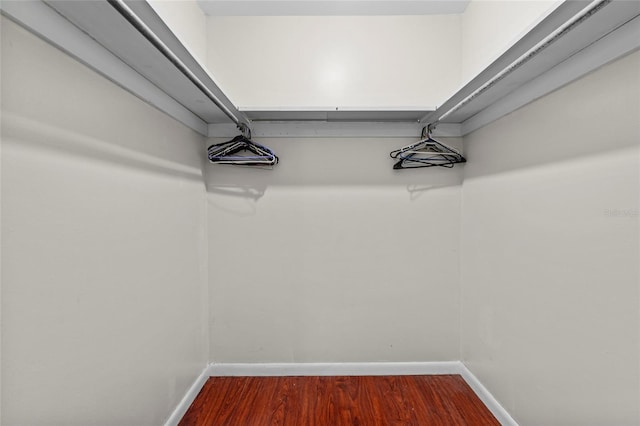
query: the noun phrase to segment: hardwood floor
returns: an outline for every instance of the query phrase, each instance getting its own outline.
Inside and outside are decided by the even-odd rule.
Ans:
[[[431,375],[421,376],[259,377],[211,377],[207,382],[181,421],[179,426],[204,425],[264,426],[268,425],[295,426],[386,426],[429,425],[438,426],[475,425],[488,426],[500,424],[493,416],[459,375]]]

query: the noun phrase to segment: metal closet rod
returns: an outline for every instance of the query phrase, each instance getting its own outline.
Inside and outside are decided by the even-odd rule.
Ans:
[[[516,70],[573,29],[599,11],[613,0],[595,0],[573,17],[542,40],[497,74],[492,78],[444,113],[439,114],[438,109],[419,120],[419,122],[429,122],[434,127],[438,122],[460,109],[467,104],[494,85]]]
[[[194,84],[228,117],[232,120],[243,133],[249,129],[248,124],[240,119],[220,101],[217,97],[171,50],[128,6],[123,0],[108,0],[109,4],[113,7],[130,23],[181,72]]]

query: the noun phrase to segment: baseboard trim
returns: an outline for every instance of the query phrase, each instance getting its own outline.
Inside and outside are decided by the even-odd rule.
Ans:
[[[164,426],[176,426],[180,421],[204,385],[207,379],[212,376],[338,376],[367,375],[371,376],[382,375],[423,375],[456,374],[460,375],[503,426],[519,426],[516,422],[468,368],[461,361],[444,361],[442,362],[376,362],[354,363],[213,363],[207,366],[195,381],[166,422]]]
[[[182,399],[164,424],[166,426],[177,426],[182,418],[193,402],[209,377],[213,376],[211,369],[212,365],[211,364],[206,367],[196,379]]]
[[[460,374],[462,363],[458,361],[445,361],[443,362],[376,362],[354,363],[260,363],[254,364],[246,363],[229,363],[211,364],[212,375],[217,376],[324,376],[385,375],[421,375],[444,374]]]
[[[510,415],[497,400],[477,378],[461,361],[460,366],[460,374],[475,393],[501,424],[503,426],[518,426],[517,422]]]

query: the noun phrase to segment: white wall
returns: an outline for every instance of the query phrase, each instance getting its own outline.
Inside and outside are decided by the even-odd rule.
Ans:
[[[2,425],[155,425],[163,423],[208,361],[205,194],[201,168],[203,138],[15,25],[3,17],[2,21]]]
[[[464,138],[468,157],[463,188],[462,237],[462,359],[521,425],[637,425],[640,421],[640,389],[639,242],[640,152],[640,53],[636,53],[608,66],[493,123]]]
[[[213,362],[353,362],[376,361],[435,361],[459,359],[459,275],[460,169],[393,171],[388,152],[416,140],[396,139],[291,139],[258,140],[275,150],[282,161],[272,170],[251,170],[231,166],[211,165],[207,170],[209,216],[211,320],[211,356]]]
[[[149,3],[156,12],[191,54],[198,60],[201,65],[206,66],[207,60],[207,40],[206,17],[195,0],[148,0]]]
[[[561,3],[557,0],[513,1],[496,1],[476,0],[470,2],[464,13],[455,15],[389,16],[207,16],[208,45],[208,67],[230,99],[242,109],[297,108],[325,109],[342,108],[417,108],[437,107],[502,54]]]
[[[553,0],[505,0],[501,1],[471,0],[461,17],[462,42],[461,85],[465,84],[473,78],[507,50],[525,34],[559,5],[563,1]]]
[[[353,107],[368,108],[410,108],[435,107],[447,99],[459,85],[460,71],[460,15],[436,15],[432,16],[358,16],[208,17],[208,67],[230,99],[241,108],[305,107],[318,108]]]
[[[99,424],[138,425],[162,423],[207,361],[247,362],[434,361],[462,359],[522,425],[633,424],[639,422],[640,337],[638,271],[640,132],[639,53],[621,60],[464,138],[469,161],[464,168],[394,172],[387,152],[411,141],[400,139],[269,139],[260,141],[275,149],[282,161],[273,171],[207,165],[205,194],[202,178],[203,139],[4,19],[2,23],[2,424]],[[277,42],[252,50],[256,57],[279,51]],[[337,100],[343,93],[322,91],[317,79],[318,99]],[[322,40],[314,49],[299,52],[309,61],[322,52]],[[280,61],[256,61],[257,67],[238,67],[240,74]],[[382,67],[360,89],[397,67]],[[294,17],[290,24],[304,34],[304,22]],[[279,100],[301,101],[286,89]],[[266,84],[265,102],[279,93]],[[364,58],[384,57],[390,45]],[[369,102],[379,102],[364,92],[353,92]],[[222,28],[210,28],[210,34],[232,34]],[[371,22],[362,17],[362,28],[374,28]],[[258,35],[245,36],[249,47]],[[279,32],[285,46],[295,46]],[[225,18],[211,18],[223,27]]]

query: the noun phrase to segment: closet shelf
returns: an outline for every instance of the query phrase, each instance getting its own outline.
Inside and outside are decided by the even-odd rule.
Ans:
[[[208,97],[167,57],[143,35],[142,31],[124,17],[117,9],[118,2],[71,1],[45,0],[46,4],[55,10],[117,57],[198,117],[208,123],[231,122],[225,113]],[[159,42],[166,46],[175,56],[177,60],[183,63],[197,79],[203,83],[233,114],[237,114],[237,110],[216,84],[208,73],[192,56],[146,1],[127,1],[121,3],[133,12],[155,36]]]
[[[424,116],[420,122],[431,123],[435,122],[460,124],[461,135],[469,133],[575,80],[599,67],[640,48],[640,1],[628,1],[600,0],[596,1],[566,1],[526,34],[508,50],[433,112]]]
[[[116,0],[107,2],[50,0],[23,2],[1,2],[0,7],[3,14],[83,62],[130,92],[204,135],[213,136],[234,130],[236,121],[251,123],[253,134],[288,136],[395,136],[417,135],[421,126],[436,122],[435,135],[444,127],[448,136],[464,135],[640,47],[640,1],[565,1],[526,34],[502,55],[438,107],[362,109],[358,108],[318,109],[278,109],[249,107],[239,108],[232,104],[207,70],[193,57],[146,1]],[[144,30],[127,19],[114,6],[115,2],[123,4],[135,14],[144,27],[188,69],[186,73],[143,34]],[[588,8],[595,6],[595,11],[565,32],[562,27]]]
[[[354,108],[341,108],[341,107],[322,109],[318,108],[255,108],[239,107],[239,110],[243,112],[251,121],[274,121],[278,122],[299,121],[349,122],[395,122],[418,123],[421,117],[434,111],[436,107],[429,107],[414,109],[378,108],[374,109]]]

